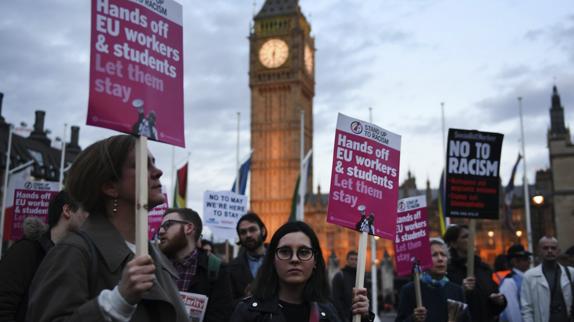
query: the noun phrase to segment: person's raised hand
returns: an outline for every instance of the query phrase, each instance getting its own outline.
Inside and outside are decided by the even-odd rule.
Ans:
[[[463,280],[463,285],[462,285],[465,291],[473,291],[476,285],[476,281],[475,277],[471,276],[472,277],[468,277]]]
[[[414,321],[419,322],[424,322],[426,318],[427,312],[426,308],[423,306],[419,307],[418,307],[413,310],[413,317]]]
[[[353,288],[352,311],[353,315],[358,315],[365,316],[369,314],[369,301],[367,295],[367,288]]]
[[[118,289],[123,298],[129,303],[133,305],[139,302],[145,292],[146,292],[152,287],[155,280],[155,266],[152,259],[149,255],[142,255],[134,258],[128,262],[123,271],[121,279],[118,285]]]
[[[493,293],[489,295],[489,298],[495,303],[501,306],[504,305],[505,301],[505,298],[503,294],[501,293]]]

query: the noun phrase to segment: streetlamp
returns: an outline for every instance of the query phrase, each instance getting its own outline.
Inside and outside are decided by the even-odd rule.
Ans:
[[[493,230],[489,230],[487,233],[487,234],[489,238],[488,243],[490,247],[494,247],[495,243],[493,238],[495,234]]]
[[[537,239],[541,238],[546,232],[546,227],[545,227],[543,215],[544,213],[542,208],[545,204],[545,200],[544,195],[538,193],[531,197],[531,201],[534,206],[535,206],[536,210],[537,219],[536,221],[537,225],[536,230],[537,230],[535,235]]]
[[[515,233],[518,238],[520,238],[521,237],[523,233],[522,230],[517,230]]]
[[[543,205],[545,200],[543,195],[536,195],[532,197],[532,201],[535,205],[539,206]]]

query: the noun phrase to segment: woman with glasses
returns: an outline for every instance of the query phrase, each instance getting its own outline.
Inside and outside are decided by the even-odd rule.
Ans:
[[[94,143],[79,154],[70,169],[65,188],[74,200],[91,214],[81,228],[82,233],[72,234],[60,242],[46,255],[31,285],[28,321],[40,322],[55,321],[135,321],[140,322],[165,321],[185,322],[188,318],[172,278],[176,273],[154,244],[149,247],[149,255],[135,256],[135,181],[136,177],[135,162],[135,137],[128,135],[118,135]],[[150,209],[164,202],[160,179],[162,171],[156,167],[154,157],[148,153],[147,166],[148,178],[148,204]]]
[[[254,282],[251,297],[245,299],[237,305],[230,321],[235,322],[270,321],[350,321],[351,317],[339,317],[334,307],[329,301],[329,289],[325,264],[318,239],[311,227],[302,222],[289,222],[280,227],[273,236],[270,242],[266,256]],[[363,321],[372,321],[374,315],[370,313],[366,288],[354,289],[352,312],[363,316]]]

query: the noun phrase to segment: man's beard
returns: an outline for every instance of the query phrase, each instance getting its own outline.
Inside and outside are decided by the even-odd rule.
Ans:
[[[259,235],[256,240],[249,238],[242,241],[241,245],[247,249],[248,251],[253,252],[258,249],[262,244],[263,246],[263,239],[261,235]]]
[[[170,240],[165,240],[161,242],[159,246],[163,253],[170,257],[175,256],[177,252],[181,250],[187,246],[187,240],[184,231],[183,226],[181,226],[179,232]]]

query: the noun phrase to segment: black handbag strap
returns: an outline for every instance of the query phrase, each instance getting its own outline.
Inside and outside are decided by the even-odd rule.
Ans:
[[[571,290],[571,298],[572,298],[571,302],[570,319],[571,321],[574,320],[574,285],[572,281],[570,270],[568,266],[564,266],[565,268],[566,274],[570,284]]]

